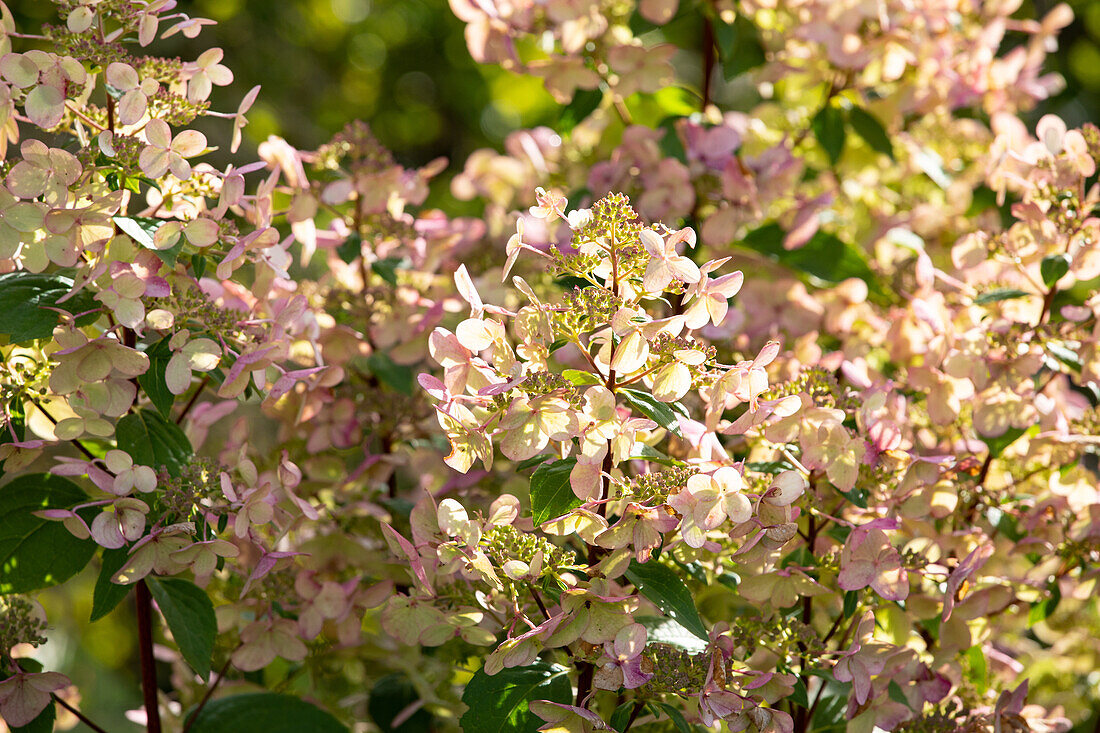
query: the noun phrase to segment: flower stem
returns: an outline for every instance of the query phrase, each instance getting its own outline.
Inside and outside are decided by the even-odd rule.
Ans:
[[[63,699],[55,694],[51,693],[51,697],[53,701],[71,713],[88,727],[97,733],[108,733],[103,728],[92,721],[83,713],[78,709],[71,705]]]
[[[141,676],[144,705],[147,717],[147,733],[161,733],[161,723],[159,715],[158,696],[155,662],[153,651],[152,626],[152,596],[145,581],[141,580],[136,584],[135,595]]]
[[[228,657],[225,663],[218,672],[212,684],[208,687],[200,701],[193,712],[189,716],[182,730],[182,733],[188,733],[198,715],[211,697],[224,678],[230,664],[230,660]]]

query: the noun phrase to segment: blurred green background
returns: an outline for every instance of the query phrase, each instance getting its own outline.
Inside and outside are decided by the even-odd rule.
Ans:
[[[463,36],[464,24],[452,15],[446,0],[180,0],[181,11],[218,21],[196,41],[178,35],[155,47],[158,54],[194,59],[199,49],[220,45],[236,78],[231,86],[215,89],[211,99],[215,110],[232,111],[252,85],[264,87],[253,109],[237,161],[255,160],[256,145],[273,133],[304,149],[318,147],[353,118],[368,121],[378,138],[407,166],[421,165],[441,155],[452,162],[441,183],[458,171],[468,154],[481,146],[499,147],[510,130],[552,123],[559,110],[538,79],[508,73],[494,66],[480,66],[469,57]],[[51,668],[68,670],[85,695],[84,709],[113,733],[140,730],[121,715],[123,710],[140,706],[138,679],[131,638],[132,608],[127,603],[93,626],[86,623],[90,609],[71,606],[91,597],[92,570],[64,588],[43,594],[55,632],[40,658]],[[1066,78],[1066,90],[1028,115],[1032,123],[1046,111],[1061,115],[1071,126],[1100,119],[1100,0],[1070,0],[1077,18],[1062,34],[1060,47],[1048,65]],[[32,32],[44,22],[56,22],[55,5],[47,0],[6,0],[21,30]],[[1027,0],[1017,17],[1041,17],[1057,3],[1049,0]],[[229,140],[228,122],[218,119],[205,126],[211,140]],[[228,162],[228,150],[222,150],[210,162]],[[450,199],[444,189],[436,192],[436,202]]]

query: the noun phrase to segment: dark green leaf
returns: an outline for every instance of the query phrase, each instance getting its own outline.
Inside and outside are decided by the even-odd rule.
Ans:
[[[687,163],[687,156],[681,139],[677,131],[676,126],[677,121],[683,118],[677,116],[670,116],[661,123],[658,130],[664,132],[659,142],[659,147],[664,157],[676,159],[683,163]]]
[[[853,130],[875,151],[886,155],[894,159],[893,145],[888,134],[878,119],[862,108],[854,107],[848,110],[848,121]]]
[[[157,412],[147,409],[141,409],[120,419],[116,427],[116,437],[119,448],[130,454],[136,464],[151,466],[156,470],[163,466],[170,476],[178,477],[182,468],[192,456],[193,450],[185,434],[176,424],[167,420]]]
[[[93,591],[93,600],[90,621],[94,622],[110,613],[129,593],[132,586],[113,583],[111,579],[123,566],[129,556],[129,548],[124,547],[115,549],[104,549],[101,558],[101,569]]]
[[[668,703],[658,701],[654,703],[662,711],[666,714],[673,723],[679,733],[692,733],[692,729],[689,725],[681,712],[676,708]]]
[[[75,314],[86,313],[76,320],[77,325],[87,325],[97,318],[99,314],[86,312],[101,307],[87,290],[83,290],[59,305],[58,300],[67,294],[73,286],[73,279],[57,274],[39,274],[23,271],[0,274],[0,312],[5,316],[0,321],[0,335],[7,335],[13,344],[51,337],[55,326],[59,323],[59,314],[49,308],[56,308]]]
[[[996,302],[1030,296],[1032,294],[1018,289],[1010,288],[998,288],[982,293],[973,299],[974,305],[983,305]]]
[[[383,733],[428,733],[433,729],[431,713],[421,707],[398,726],[394,727],[391,723],[395,718],[418,700],[419,696],[415,688],[403,674],[390,674],[378,680],[370,692],[367,710],[371,718]]]
[[[806,685],[802,678],[796,680],[793,691],[789,698],[793,702],[804,709],[808,709],[810,705]]]
[[[545,454],[540,454],[519,462],[514,465],[514,470],[517,472],[521,472],[534,467],[541,465],[549,460],[549,456]]]
[[[491,677],[480,668],[467,685],[461,699],[469,708],[459,721],[464,733],[534,733],[545,724],[542,720],[528,711],[528,703],[533,700],[546,700],[563,704],[572,703],[572,689],[566,668],[541,662],[529,666],[504,669]]]
[[[570,131],[589,116],[600,104],[604,96],[602,90],[597,89],[593,90],[578,90],[569,104],[563,108],[555,124],[555,130],[563,134]]]
[[[630,700],[619,705],[612,714],[609,723],[611,728],[620,732],[625,731],[627,725],[630,720],[635,705],[642,703]]]
[[[973,190],[972,195],[972,201],[965,215],[968,218],[974,218],[988,209],[997,207],[997,194],[992,189],[985,185],[980,185]]]
[[[1043,282],[1048,288],[1051,287],[1068,272],[1071,263],[1069,255],[1065,254],[1047,255],[1041,260],[1040,271]]]
[[[658,562],[653,561],[642,564],[632,560],[625,576],[636,588],[640,594],[652,602],[662,611],[700,639],[709,640],[709,636],[696,607],[691,593],[684,582],[675,571]]]
[[[843,600],[843,614],[844,618],[850,618],[855,612],[858,607],[859,599],[859,595],[857,591],[846,591]]]
[[[362,237],[356,232],[351,232],[343,243],[338,246],[336,251],[341,260],[347,264],[350,264],[362,255]]]
[[[831,233],[819,231],[803,246],[794,250],[785,250],[782,244],[786,234],[776,223],[769,223],[749,233],[743,241],[743,245],[753,250],[769,255],[785,266],[827,283],[838,283],[849,278],[858,278],[867,283],[870,291],[878,296],[884,292],[878,280],[861,252]]]
[[[739,13],[731,25],[720,21],[714,22],[713,27],[722,63],[723,75],[727,81],[765,63],[766,57],[756,26]]]
[[[1049,584],[1050,597],[1031,605],[1028,614],[1028,628],[1046,619],[1053,614],[1060,603],[1061,599],[1061,591],[1056,581]]]
[[[397,271],[405,262],[402,258],[392,257],[377,260],[371,264],[371,270],[392,286],[397,286]]]
[[[699,653],[705,650],[707,644],[675,620],[664,616],[636,616],[634,620],[646,628],[648,642],[666,644],[687,650],[692,653]]]
[[[846,138],[846,129],[844,116],[840,109],[827,102],[818,112],[810,122],[815,136],[828,156],[831,164],[835,166],[843,151]]]
[[[895,680],[890,680],[888,687],[888,695],[891,700],[906,706],[908,708],[910,707],[909,703],[900,685]]]
[[[575,457],[542,464],[535,471],[531,479],[530,492],[533,520],[536,527],[549,520],[558,517],[583,504],[582,500],[575,495],[570,484],[570,473],[576,462]]]
[[[68,509],[87,500],[85,493],[74,483],[64,478],[48,474],[28,474],[16,478],[0,488],[0,594],[23,593],[62,583],[84,568],[95,554],[96,544],[89,539],[81,540],[72,535],[60,521],[39,518],[32,512],[49,509]]]
[[[156,253],[160,259],[170,266],[174,265],[184,245],[184,238],[182,234],[169,249],[158,249],[154,242],[154,236],[157,230],[166,223],[163,219],[144,217],[114,217],[115,222],[119,229],[129,236],[139,245]]]
[[[865,487],[857,486],[848,491],[841,491],[838,487],[836,490],[855,506],[859,508],[866,509],[868,506],[867,497],[868,499],[868,493]]]
[[[408,396],[413,396],[415,388],[414,373],[411,367],[397,364],[384,352],[375,350],[367,359],[367,365],[371,372],[384,384],[394,390]]]
[[[209,675],[214,644],[217,631],[217,623],[212,603],[206,592],[187,580],[175,578],[159,578],[148,576],[146,582],[184,658],[200,677],[205,678]]]
[[[170,338],[165,337],[148,348],[145,352],[150,362],[148,370],[137,377],[138,383],[156,409],[164,418],[168,419],[176,396],[169,391],[166,382],[165,373],[168,363],[172,356],[172,352],[168,345]]]
[[[132,238],[138,244],[149,249],[155,249],[154,236],[158,229],[165,224],[165,220],[146,217],[114,217],[115,222],[119,229]]]
[[[675,412],[670,405],[659,401],[651,395],[642,391],[624,388],[618,391],[630,405],[662,427],[666,428],[678,436],[682,436]]]
[[[211,700],[195,715],[190,729],[191,733],[275,733],[347,733],[346,727],[328,713],[297,697],[266,692],[228,696]]]
[[[205,256],[200,254],[196,254],[191,257],[190,261],[193,275],[194,275],[195,279],[201,279],[205,273],[206,269],[207,261]]]

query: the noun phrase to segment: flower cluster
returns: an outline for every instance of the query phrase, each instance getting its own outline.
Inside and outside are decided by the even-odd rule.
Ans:
[[[476,150],[449,184],[480,216],[457,218],[424,207],[447,161],[406,168],[357,121],[311,152],[274,136],[259,144],[259,160],[218,170],[201,160],[217,144],[193,126],[201,117],[224,121],[235,152],[258,87],[230,111],[211,106],[212,89],[234,81],[220,48],[198,49],[192,60],[143,55],[166,37],[198,38],[212,21],[182,13],[174,0],[55,0],[60,22],[33,36],[19,32],[0,2],[0,306],[0,535],[27,538],[0,557],[0,716],[9,727],[49,724],[69,680],[32,659],[50,629],[30,593],[64,582],[90,563],[99,573],[91,613],[100,619],[133,590],[149,728],[218,720],[221,693],[262,707],[282,698],[233,696],[258,682],[301,693],[356,727],[482,730],[487,716],[524,730],[716,729],[765,732],[1066,730],[1096,704],[1095,690],[1067,699],[1059,659],[1097,669],[1095,587],[1100,538],[1095,452],[1100,421],[1098,129],[1043,116],[1033,130],[1018,117],[1058,87],[1042,62],[1071,15],[1060,5],[1039,21],[1017,20],[1017,3],[613,0],[451,0],[475,60],[539,77],[565,109],[556,127],[513,131],[500,151]],[[170,686],[154,670],[151,626],[164,621]],[[520,692],[502,719],[500,689]]]

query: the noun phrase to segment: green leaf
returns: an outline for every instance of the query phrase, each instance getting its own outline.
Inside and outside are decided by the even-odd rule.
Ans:
[[[415,391],[414,373],[411,367],[397,364],[384,352],[375,350],[367,359],[367,365],[371,372],[384,384],[394,390],[411,397]]]
[[[166,223],[165,220],[147,217],[119,217],[115,216],[114,220],[119,229],[132,238],[138,244],[146,248],[155,250],[154,235],[159,228]]]
[[[201,254],[195,254],[191,256],[190,261],[192,272],[196,280],[201,279],[205,273],[207,264],[207,260],[205,256]]]
[[[137,377],[138,383],[159,413],[166,419],[170,418],[171,409],[175,402],[176,395],[170,392],[167,386],[165,375],[167,365],[172,356],[172,352],[168,344],[171,337],[166,337],[144,350],[150,362],[148,370]]]
[[[682,436],[676,416],[676,413],[670,405],[659,401],[651,395],[642,391],[624,388],[618,391],[630,405],[649,418],[678,436]]]
[[[1044,345],[1047,354],[1071,369],[1078,372],[1082,371],[1082,365],[1079,356],[1075,350],[1062,341],[1051,340],[1046,342]]]
[[[464,733],[534,733],[545,724],[542,720],[528,711],[528,702],[534,700],[545,700],[565,704],[572,703],[572,689],[566,668],[541,662],[529,666],[504,669],[491,677],[480,668],[468,683],[461,698],[469,708],[459,721]]]
[[[176,578],[159,578],[148,576],[146,582],[184,658],[200,677],[205,678],[209,675],[214,644],[217,632],[217,623],[213,606],[208,594],[190,581]]]
[[[968,649],[965,655],[969,666],[969,672],[968,676],[978,689],[978,691],[984,694],[989,685],[988,672],[988,667],[985,655],[980,644]]]
[[[981,437],[982,441],[986,444],[989,450],[989,454],[993,459],[997,458],[1014,442],[1026,432],[1024,429],[1012,427],[1005,431],[1002,435],[994,437]]]
[[[635,622],[643,625],[647,630],[647,639],[649,643],[659,643],[666,644],[686,650],[691,653],[700,653],[706,649],[707,644],[675,620],[664,616],[635,616]]]
[[[908,701],[900,685],[895,680],[890,680],[888,687],[888,697],[893,701],[911,709]]]
[[[653,704],[666,714],[673,723],[676,729],[680,733],[692,733],[692,728],[687,722],[682,713],[675,707],[668,703],[658,701]]]
[[[844,116],[841,110],[827,101],[810,122],[815,136],[828,156],[831,164],[835,166],[842,154],[846,138],[846,129]]]
[[[158,413],[148,409],[141,409],[120,419],[116,427],[116,435],[118,447],[131,455],[136,464],[151,466],[156,470],[163,466],[170,476],[178,477],[182,468],[192,456],[193,450],[185,434],[176,424],[167,420]]]
[[[114,217],[115,222],[119,229],[129,236],[139,245],[154,252],[158,257],[170,267],[174,266],[184,245],[184,235],[180,235],[175,243],[169,249],[160,249],[155,246],[154,237],[157,230],[166,223],[163,219],[144,217]]]
[[[403,258],[393,257],[389,257],[374,261],[371,265],[371,270],[392,286],[397,286],[397,271],[405,262]]]
[[[113,583],[111,579],[125,564],[129,556],[129,548],[123,547],[115,549],[104,549],[101,558],[101,569],[93,591],[93,600],[90,621],[94,622],[107,615],[122,602],[131,590],[131,585]]]
[[[1025,291],[1013,288],[997,288],[985,292],[974,298],[973,303],[976,305],[983,305],[996,302],[1030,296],[1031,294]]]
[[[531,478],[530,493],[534,524],[536,527],[549,520],[563,515],[584,503],[573,491],[570,484],[570,472],[577,461],[574,457],[541,464],[535,471]]]
[[[18,344],[33,340],[51,337],[55,326],[59,324],[60,314],[48,308],[57,308],[73,314],[86,314],[76,319],[77,326],[89,325],[98,317],[98,313],[85,313],[100,307],[90,292],[83,290],[59,305],[58,300],[67,294],[73,286],[73,279],[57,274],[39,274],[23,271],[0,274],[0,312],[5,316],[0,321],[0,335],[8,335],[10,344]]]
[[[859,599],[859,593],[856,591],[846,591],[843,600],[843,618],[849,618],[854,614],[858,607]]]
[[[1049,255],[1043,258],[1040,265],[1040,273],[1044,284],[1049,288],[1054,286],[1069,270],[1071,262],[1069,255],[1065,254],[1058,254],[1054,255]]]
[[[793,691],[789,698],[795,704],[805,709],[810,708],[810,703],[808,697],[808,691],[805,682],[800,678],[796,680]]]
[[[67,580],[85,567],[94,555],[97,545],[89,539],[77,539],[58,521],[39,518],[32,512],[49,509],[68,509],[87,500],[87,496],[77,485],[65,478],[48,474],[28,474],[16,478],[0,488],[0,594],[23,593],[59,584]]]
[[[612,714],[609,721],[610,727],[617,731],[624,732],[626,729],[627,724],[630,720],[632,712],[636,704],[641,704],[632,700],[628,700],[617,707]]]
[[[679,116],[671,116],[662,121],[657,129],[663,133],[658,144],[663,156],[667,158],[674,158],[685,164],[687,161],[687,156],[681,139],[676,129],[676,125],[677,121],[684,118]]]
[[[346,733],[348,729],[327,712],[294,696],[263,692],[231,696],[211,700],[195,715],[190,729],[191,733],[268,733]]]
[[[876,117],[860,107],[852,107],[848,112],[848,121],[852,129],[875,151],[887,155],[893,160],[894,156],[893,145],[888,134],[883,126]]]
[[[336,251],[341,260],[349,265],[362,255],[362,237],[356,232],[351,232],[343,243],[338,246]]]
[[[578,386],[587,385],[597,385],[602,384],[601,380],[594,374],[585,371],[573,369],[566,369],[562,372],[562,376],[574,385]]]
[[[367,710],[371,718],[383,733],[430,733],[433,728],[431,714],[422,707],[398,726],[394,727],[391,722],[400,714],[419,699],[419,695],[414,687],[403,674],[390,674],[378,680],[370,692]]]
[[[521,472],[540,465],[549,460],[551,458],[546,454],[540,454],[514,464],[513,469],[516,472]]]
[[[785,232],[778,224],[768,223],[749,233],[743,241],[743,246],[770,256],[781,264],[825,283],[838,283],[849,278],[858,278],[866,282],[871,292],[880,296],[884,293],[878,279],[859,250],[830,233],[819,230],[804,246],[794,250],[786,250],[783,246]]]
[[[1028,628],[1046,619],[1053,614],[1060,603],[1062,596],[1057,582],[1053,582],[1049,584],[1050,597],[1031,605],[1028,614]]]
[[[756,26],[739,13],[731,25],[720,21],[714,22],[713,28],[721,59],[724,78],[728,81],[766,62],[766,55]]]
[[[600,104],[604,96],[602,90],[597,89],[593,90],[578,90],[569,104],[563,108],[555,124],[555,129],[560,133],[567,133],[588,117]]]
[[[661,563],[653,561],[642,564],[633,559],[624,576],[636,587],[640,594],[652,602],[662,611],[700,639],[709,640],[707,630],[700,617],[691,593],[684,582],[676,572]]]
[[[638,444],[638,450],[632,455],[628,456],[626,460],[643,460],[671,467],[683,466],[688,465],[681,460],[675,459],[648,445],[644,444]]]

